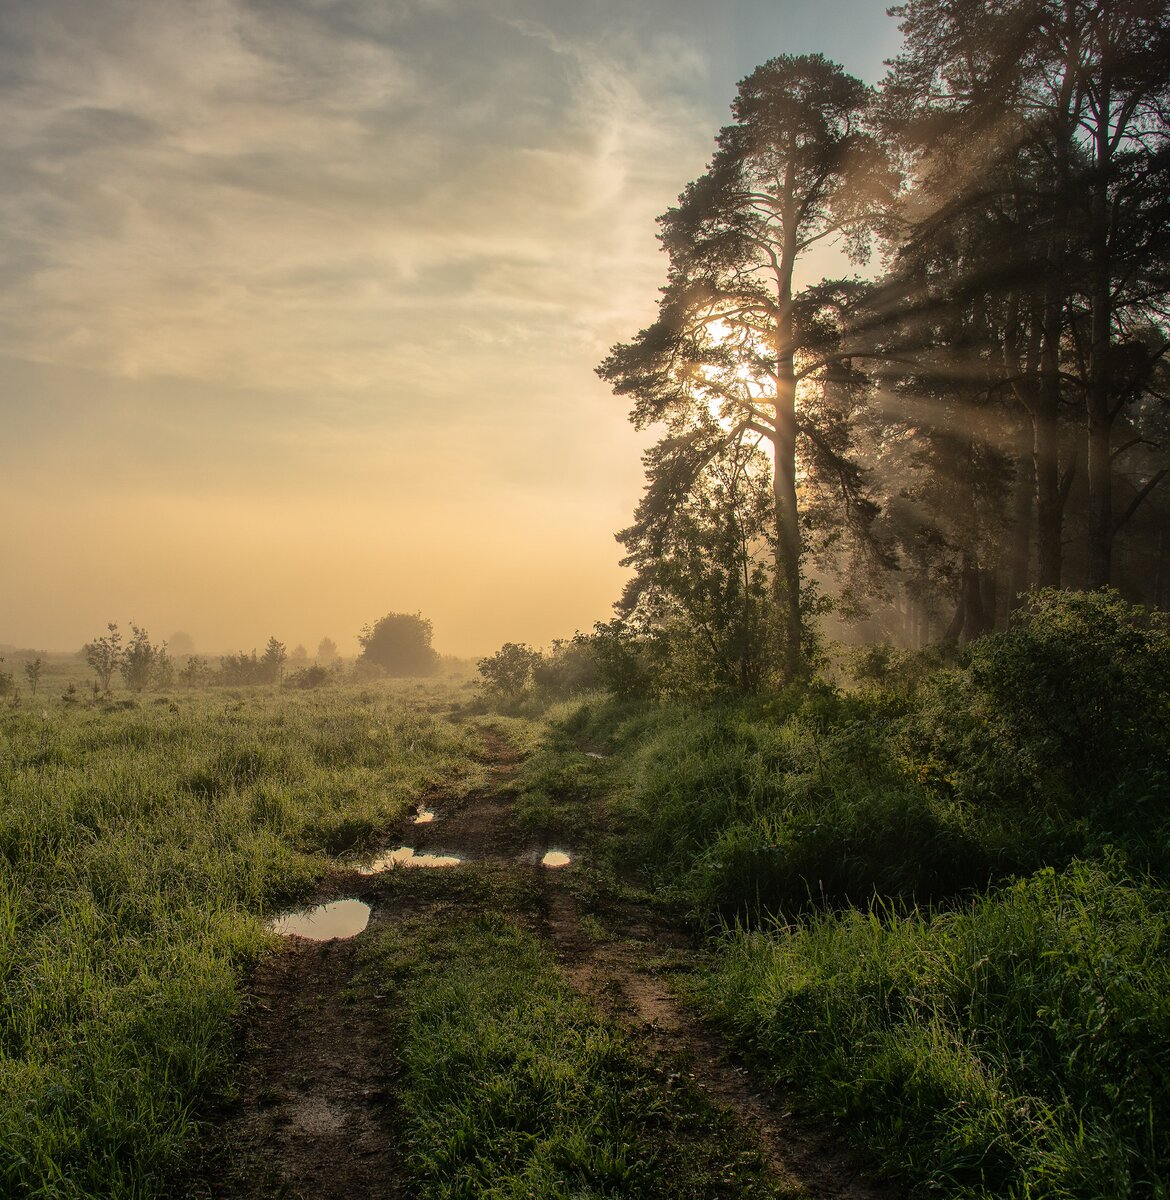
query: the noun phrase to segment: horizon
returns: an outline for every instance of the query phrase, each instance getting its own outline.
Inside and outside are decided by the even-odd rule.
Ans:
[[[0,642],[65,651],[133,618],[158,639],[186,630],[198,645],[356,643],[356,630],[388,611],[421,612],[433,622],[439,652],[478,658],[509,640],[545,644],[606,619],[627,575],[613,534],[627,524],[643,487],[642,451],[650,444],[593,369],[613,344],[651,321],[666,267],[654,221],[705,166],[739,79],[771,55],[820,51],[873,83],[900,40],[883,6],[853,2],[769,4],[743,0],[721,16],[696,3],[589,7],[518,1],[484,14],[444,3],[270,6],[257,0],[150,6],[58,0],[31,7],[9,1],[1,57],[8,171],[0,340],[0,500],[8,516],[0,536]]]

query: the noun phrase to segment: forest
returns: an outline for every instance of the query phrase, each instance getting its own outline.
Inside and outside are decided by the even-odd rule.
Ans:
[[[654,322],[613,346],[596,369],[651,442],[640,504],[618,536],[629,577],[610,618],[543,647],[511,640],[473,664],[438,654],[424,614],[392,611],[358,632],[356,659],[323,637],[315,660],[282,644],[181,664],[139,624],[111,624],[74,654],[7,651],[0,663],[0,1195],[45,1200],[247,1200],[416,1196],[431,1200],[766,1200],[1163,1200],[1170,1195],[1170,366],[1170,7],[1162,0],[913,0],[894,9],[904,46],[876,88],[819,54],[772,56],[743,79],[706,169],[658,219],[666,273]]]
[[[622,619],[640,635],[674,626],[721,688],[742,692],[808,672],[817,614],[865,617],[865,639],[909,646],[967,641],[1002,627],[1030,588],[1118,588],[1133,601],[1161,608],[1166,602],[1167,448],[1167,35],[1160,5],[916,3],[897,8],[906,43],[880,87],[871,90],[819,55],[773,58],[743,80],[708,169],[659,220],[669,271],[654,324],[613,349],[598,371],[632,402],[634,423],[666,430],[646,456],[647,488],[632,525],[620,534],[634,575],[619,605]],[[810,259],[829,242],[857,265],[880,263],[865,277],[810,279]]]

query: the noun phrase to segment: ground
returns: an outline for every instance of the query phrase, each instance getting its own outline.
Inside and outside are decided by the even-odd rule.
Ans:
[[[569,985],[606,1021],[619,1028],[652,1082],[676,1106],[707,1106],[719,1115],[716,1123],[679,1121],[674,1137],[726,1140],[725,1159],[742,1167],[751,1195],[867,1200],[895,1194],[864,1178],[841,1143],[804,1123],[733,1054],[726,1042],[678,999],[671,980],[692,968],[701,954],[690,933],[645,899],[619,887],[601,887],[589,869],[589,838],[570,846],[528,831],[516,820],[511,787],[522,757],[503,736],[487,727],[482,730],[489,783],[462,798],[436,792],[419,798],[435,820],[387,830],[385,845],[460,857],[464,865],[432,870],[402,867],[365,875],[356,866],[335,870],[321,882],[311,904],[352,896],[372,906],[369,926],[354,938],[318,941],[292,936],[257,965],[249,984],[235,1096],[208,1117],[209,1135],[186,1200],[258,1200],[412,1196],[418,1194],[403,1136],[403,1081],[395,1044],[403,1037],[393,987],[368,950],[382,931],[407,921],[416,930],[447,928],[459,918],[504,910],[543,941]],[[723,1166],[719,1193],[688,1179],[677,1194],[736,1194],[733,1168]],[[568,849],[573,861],[558,870],[540,865],[549,849]],[[660,1102],[653,1094],[638,1101],[652,1109]],[[605,1194],[642,1195],[619,1189]]]

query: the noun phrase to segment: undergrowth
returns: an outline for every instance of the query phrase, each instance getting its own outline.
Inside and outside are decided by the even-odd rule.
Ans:
[[[694,993],[777,1082],[799,1087],[816,1111],[849,1119],[890,1172],[911,1179],[924,1193],[957,1197],[1150,1198],[1170,1195],[1170,893],[1129,877],[1119,862],[1075,863],[1061,873],[1048,868],[949,912],[851,911],[819,914],[795,926],[737,932],[729,938],[711,974],[697,978]]]
[[[1009,632],[981,639],[954,663],[889,654],[851,691],[819,682],[776,695],[703,706],[589,705],[560,720],[569,744],[607,747],[618,865],[686,909],[715,939],[710,971],[698,975],[693,994],[774,1077],[820,1115],[852,1125],[885,1169],[914,1183],[918,1195],[1157,1199],[1170,1192],[1170,709],[1170,628],[1165,617],[1126,605],[1115,593],[1034,595]]]

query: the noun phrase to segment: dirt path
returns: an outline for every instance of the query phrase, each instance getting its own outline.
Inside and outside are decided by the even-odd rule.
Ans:
[[[252,981],[236,1102],[219,1123],[203,1178],[187,1192],[187,1200],[369,1200],[407,1196],[395,1135],[392,1025],[377,994],[358,984],[357,939],[319,942],[289,937],[281,951],[262,962]],[[751,1134],[777,1176],[799,1183],[814,1200],[876,1200],[894,1195],[865,1182],[849,1164],[842,1148],[805,1127],[738,1062],[721,1036],[684,1009],[670,992],[662,962],[690,951],[689,938],[648,908],[626,903],[599,913],[607,930],[621,929],[621,937],[600,937],[598,921],[584,922],[573,884],[584,860],[558,870],[542,869],[539,861],[547,845],[516,828],[505,786],[518,769],[519,757],[499,734],[484,730],[489,786],[462,800],[435,794],[425,799],[434,821],[398,827],[386,848],[407,845],[419,853],[443,854],[538,873],[545,916],[540,932],[551,942],[565,975],[576,989],[628,1028],[651,1057],[678,1062],[713,1101],[732,1110]],[[338,870],[322,881],[316,902],[352,896],[372,905],[372,926],[426,910],[427,901],[412,896],[411,880],[431,871],[397,869],[389,876]]]

